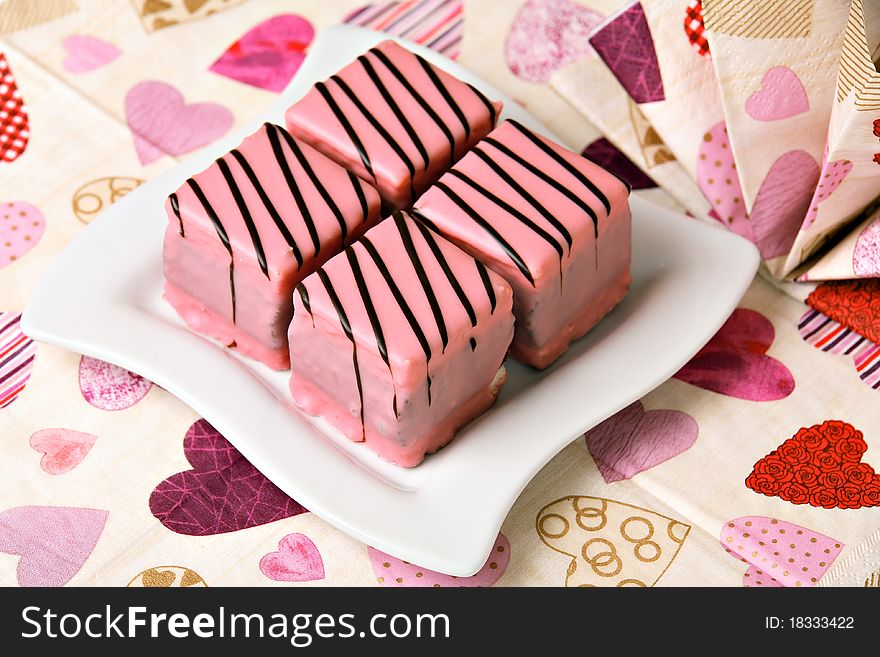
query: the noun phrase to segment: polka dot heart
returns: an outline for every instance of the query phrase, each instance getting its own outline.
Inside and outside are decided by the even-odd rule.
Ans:
[[[20,201],[0,202],[0,269],[17,261],[34,248],[43,235],[45,227],[44,217],[36,207],[26,202]]]
[[[828,149],[826,144],[825,151],[825,157],[818,181],[804,220],[803,229],[808,228],[814,224],[817,218],[819,206],[824,201],[837,189],[852,170],[854,164],[848,160],[827,161]]]
[[[762,516],[744,516],[730,521],[724,525],[720,537],[721,544],[727,552],[750,566],[742,579],[745,587],[791,587],[814,586],[827,571],[843,549],[843,543],[822,534],[789,522]]]
[[[88,403],[97,408],[109,411],[115,411],[127,409],[141,400],[149,391],[153,384],[149,381],[138,375],[112,364],[87,356],[83,356],[80,363],[79,378],[81,394]]]
[[[371,564],[379,585],[385,587],[487,587],[493,585],[506,570],[510,557],[510,545],[508,540],[503,534],[499,534],[485,564],[475,575],[468,577],[457,577],[436,572],[403,561],[371,547],[368,548]]]
[[[726,126],[723,121],[714,125],[704,134],[698,150],[698,159],[696,172],[698,186],[705,197],[712,205],[710,215],[725,225],[732,231],[754,242],[750,227],[732,151],[730,147]]]
[[[29,136],[29,122],[22,98],[10,67],[4,54],[0,51],[0,162],[11,162],[18,158],[26,149]]]

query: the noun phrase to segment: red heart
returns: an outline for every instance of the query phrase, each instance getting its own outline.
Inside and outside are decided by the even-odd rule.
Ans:
[[[807,304],[811,307],[873,342],[880,343],[880,279],[871,278],[840,281],[830,281],[820,285],[807,297]]]
[[[24,108],[23,101],[14,77],[4,54],[0,52],[0,161],[12,162],[24,152],[27,146],[29,135],[29,120]]]
[[[685,33],[690,43],[695,49],[699,55],[706,56],[710,54],[710,50],[708,41],[704,35],[705,29],[702,8],[702,0],[690,0],[686,10],[684,25]]]
[[[819,425],[801,429],[791,438],[756,463],[752,472],[745,481],[747,487],[766,496],[776,496],[794,504],[809,504],[815,507],[849,509],[880,506],[880,476],[875,473],[873,467],[860,461],[867,448],[862,432],[845,422],[836,420],[828,420]]]
[[[184,454],[194,469],[175,474],[161,482],[154,490],[149,499],[149,507],[154,516],[169,529],[180,534],[201,536],[218,534],[249,528],[304,513],[306,509],[275,486],[250,463],[215,429],[203,418],[191,426],[184,439]]]
[[[795,382],[791,373],[784,364],[766,354],[775,337],[773,325],[761,314],[753,310],[737,308],[717,334],[673,377],[686,382],[721,394],[752,401],[771,401],[785,398],[794,390]]]

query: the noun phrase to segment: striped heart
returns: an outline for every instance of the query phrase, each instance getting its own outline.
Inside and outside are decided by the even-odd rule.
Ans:
[[[350,13],[343,22],[388,33],[395,36],[403,37],[437,51],[453,59],[459,55],[463,31],[463,5],[461,0],[419,0],[406,2],[391,1],[368,4]]]
[[[840,323],[833,320],[824,314],[810,309],[799,319],[798,328],[801,337],[809,344],[827,353],[851,356],[859,378],[873,389],[880,389],[880,345],[869,340]]]
[[[20,328],[21,313],[0,312],[0,409],[10,405],[21,393],[25,387],[32,371],[36,349],[35,343],[29,338],[23,334]]]

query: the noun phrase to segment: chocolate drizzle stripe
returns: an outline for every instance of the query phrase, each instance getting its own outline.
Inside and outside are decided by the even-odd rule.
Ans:
[[[367,222],[369,215],[369,210],[367,200],[360,179],[348,170],[348,176],[358,198],[362,211],[362,219],[363,223]],[[343,244],[347,235],[347,230],[343,230],[342,235]]]
[[[447,279],[455,292],[470,320],[472,327],[476,327],[477,323],[477,317],[474,309],[470,301],[450,267],[438,244],[428,229],[420,223],[416,222],[416,226],[426,242],[435,258],[438,262]]]
[[[598,217],[593,209],[580,197],[575,194],[557,180],[549,176],[543,171],[539,169],[506,146],[492,137],[487,137],[481,142],[491,145],[505,155],[519,164],[541,180],[555,189],[584,211],[592,220],[594,227],[594,236],[598,236]]]
[[[333,75],[330,79],[335,82],[368,122],[385,141],[400,159],[410,174],[410,183],[411,199],[415,198],[414,180],[416,172],[415,165],[403,149],[387,130],[373,115],[343,79],[337,75]]]
[[[265,255],[260,237],[246,203],[243,198],[240,190],[228,165],[224,159],[220,158],[216,162],[223,176],[238,207],[252,241],[260,267],[266,277],[269,278],[267,263]]]
[[[353,274],[353,276],[375,336],[378,350],[383,361],[390,367],[389,359],[383,331],[376,309],[374,305],[355,252],[351,247],[346,247],[344,251]]]
[[[430,359],[432,352],[427,338],[416,318],[411,308],[406,301],[401,291],[377,250],[368,237],[364,236],[359,241],[370,256],[385,281],[417,339],[426,357]]]
[[[360,55],[358,60],[385,101],[405,130],[421,156],[423,160],[424,169],[427,170],[429,166],[429,156],[424,144],[407,118],[393,98],[370,62],[365,55]]]
[[[248,178],[283,238],[290,248],[298,264],[298,267],[302,267],[303,261],[303,257],[295,240],[286,224],[279,214],[246,158],[241,153],[238,149],[232,149],[231,154],[238,163]]]
[[[375,181],[377,177],[373,171],[370,159],[366,151],[364,146],[353,127],[336,102],[331,93],[323,82],[317,82],[315,87],[325,100],[336,118],[340,123],[354,145],[364,166],[368,173]]]
[[[605,208],[607,214],[611,214],[611,207],[610,202],[600,189],[579,170],[537,136],[512,118],[509,122],[522,134],[546,154],[559,163],[563,168],[576,178],[598,198]]]
[[[315,322],[314,315],[312,314],[308,290],[302,282],[297,285],[295,289],[299,294],[305,309],[309,314],[313,328],[315,327]]]
[[[229,254],[230,258],[229,267],[229,275],[232,312],[232,321],[234,325],[236,321],[236,299],[234,281],[234,259],[231,244],[225,229],[216,212],[210,203],[199,185],[193,178],[189,178],[186,182],[203,207],[214,227],[222,244]]]
[[[497,175],[532,206],[549,223],[560,233],[567,243],[570,252],[573,242],[572,236],[566,227],[543,205],[483,150],[478,146],[471,150],[478,157]]]
[[[478,260],[474,259],[475,264],[489,299],[491,308],[491,312],[493,315],[496,308],[497,301],[494,289],[487,268]]]
[[[456,115],[465,131],[466,140],[470,138],[471,127],[464,113],[459,105],[455,101],[432,66],[420,56],[416,54],[415,56],[431,81],[440,93],[446,102]]]
[[[457,178],[488,199],[534,232],[552,247],[557,253],[561,262],[564,252],[563,247],[559,241],[542,228],[536,224],[524,214],[465,174],[457,170],[453,169],[448,172],[450,176]]]
[[[300,295],[303,305],[306,310],[310,315],[312,314],[309,297],[307,289],[303,283],[298,283],[295,289]]]
[[[266,123],[265,130],[276,160],[308,230],[316,256],[320,250],[320,241],[313,218],[304,199],[285,155],[277,132],[274,125]]]
[[[392,380],[393,396],[393,409],[396,417],[398,416],[397,405],[396,386],[394,386],[394,378],[388,355],[383,329],[360,266],[355,251],[350,247],[346,247],[344,251],[346,256],[365,309],[376,339],[377,348],[382,359],[388,368]]]
[[[411,308],[406,301],[389,270],[377,250],[368,237],[364,236],[359,241],[371,258],[385,281],[394,298],[405,317],[418,341],[425,355],[426,361],[426,375],[428,404],[431,405],[431,382],[429,368],[429,364],[432,354],[429,342]],[[395,402],[396,404],[396,391],[395,393]],[[397,409],[395,404],[395,414]]]
[[[386,69],[390,71],[412,97],[439,128],[447,139],[450,146],[450,166],[455,162],[455,153],[456,141],[450,129],[426,100],[423,96],[418,93],[410,82],[397,67],[393,65],[387,55],[377,48],[373,48],[369,52],[379,59]]]
[[[300,165],[328,207],[331,211],[340,227],[342,240],[344,242],[347,236],[348,228],[344,217],[329,191],[316,174],[308,159],[300,146],[292,136],[285,130],[277,126],[273,126],[277,132],[282,137],[297,159]],[[319,252],[316,247],[316,254]]]
[[[469,216],[476,223],[492,236],[505,252],[514,264],[534,288],[535,283],[532,275],[528,267],[521,257],[516,251],[503,237],[497,230],[493,227],[457,194],[442,181],[437,181],[434,186],[445,194]]]
[[[497,112],[495,107],[487,97],[475,87],[469,83],[466,83],[467,85],[478,99],[485,105],[490,114],[491,125],[494,127],[497,119]]]
[[[179,223],[179,235],[185,239],[185,234],[184,227],[180,211],[178,198],[175,192],[169,195],[169,201],[173,213],[176,217]]]
[[[357,355],[357,344],[352,332],[348,317],[330,280],[323,268],[318,268],[316,272],[323,285],[338,316],[342,329],[346,336],[352,344],[352,358],[358,393],[360,408],[360,417],[362,428],[362,440],[365,440],[363,389],[361,379]]]
[[[436,296],[416,250],[404,218],[400,211],[396,211],[393,215],[393,219],[398,229],[405,249],[411,261],[430,305],[441,339],[444,352],[448,342],[448,333],[443,314]]]

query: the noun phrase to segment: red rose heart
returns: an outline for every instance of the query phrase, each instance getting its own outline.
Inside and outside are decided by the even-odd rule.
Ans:
[[[801,429],[791,438],[756,463],[752,472],[745,480],[746,487],[767,496],[776,496],[794,504],[809,504],[815,507],[849,509],[880,506],[880,476],[875,473],[873,467],[860,461],[867,448],[862,432],[845,422],[836,420],[828,420],[819,425]]]
[[[880,279],[874,278],[840,281],[829,281],[818,286],[809,296],[806,301],[809,306],[875,343],[880,343]]]

